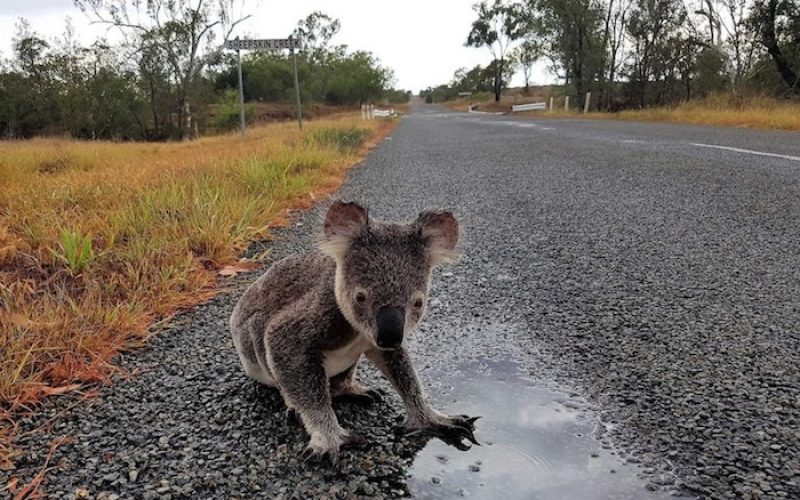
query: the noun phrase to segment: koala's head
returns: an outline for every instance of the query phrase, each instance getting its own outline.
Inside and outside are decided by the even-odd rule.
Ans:
[[[340,309],[349,323],[378,348],[391,349],[400,346],[405,335],[412,331],[423,315],[427,302],[431,271],[438,264],[453,260],[456,256],[455,249],[458,237],[458,223],[449,211],[428,211],[421,213],[414,222],[407,224],[385,224],[370,221],[366,209],[356,204],[336,201],[327,212],[320,248],[336,260],[335,296]]]

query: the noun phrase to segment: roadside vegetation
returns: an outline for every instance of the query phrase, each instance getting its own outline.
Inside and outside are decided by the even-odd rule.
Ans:
[[[458,98],[442,102],[443,105],[455,111],[466,112],[471,108],[477,111],[490,112],[510,112],[512,105],[536,102],[545,102],[549,107],[550,97],[553,97],[554,109],[545,111],[531,111],[514,114],[542,118],[582,118],[609,120],[626,120],[683,123],[747,128],[800,131],[800,100],[777,99],[769,96],[743,96],[730,93],[713,94],[703,98],[669,105],[609,112],[590,110],[587,114],[575,108],[565,111],[563,91],[557,86],[531,86],[528,94],[524,94],[521,89],[507,89],[499,102],[495,102],[489,94],[481,94],[467,98]]]
[[[800,101],[790,102],[763,97],[738,98],[730,93],[724,95],[714,95],[701,100],[693,100],[673,106],[654,107],[637,110],[627,110],[616,113],[592,112],[584,116],[603,119],[607,118],[628,120],[672,122],[750,128],[800,131]]]
[[[309,122],[302,132],[278,123],[251,129],[244,140],[234,134],[168,144],[91,142],[59,139],[37,139],[0,144],[0,321],[0,462],[10,457],[11,410],[23,408],[45,396],[76,390],[82,382],[103,382],[117,370],[112,363],[115,353],[143,342],[153,321],[212,296],[217,273],[230,274],[253,266],[238,259],[251,240],[268,236],[270,227],[283,221],[287,209],[307,206],[319,195],[337,187],[346,168],[360,158],[370,140],[381,136],[392,124],[386,121],[362,122],[358,116]]]
[[[28,21],[21,19],[12,38],[12,52],[6,60],[0,59],[0,140],[56,135],[87,139],[154,141],[197,138],[231,130],[239,125],[238,77],[236,53],[221,48],[238,24],[249,16],[242,10],[248,4],[242,0],[220,2],[205,0],[196,2],[159,0],[154,2],[89,0],[76,0],[77,4],[92,21],[108,26],[120,41],[113,43],[101,38],[89,44],[82,42],[68,19],[63,35],[55,37],[40,35]],[[324,116],[342,109],[353,110],[366,103],[381,104],[407,102],[409,93],[392,88],[393,74],[373,54],[334,43],[341,23],[322,12],[314,12],[298,22],[293,34],[302,39],[305,47],[296,54],[305,118]],[[295,114],[292,57],[285,51],[242,51],[242,68],[249,123],[291,119]]]
[[[558,104],[555,114],[563,114],[564,97],[569,97],[570,111],[582,111],[588,92],[590,116],[614,112],[614,118],[660,120],[798,130],[796,117],[800,99],[800,0],[712,0],[700,2],[669,0],[485,0],[474,5],[476,17],[471,27],[465,26],[465,46],[487,49],[492,58],[488,65],[457,69],[450,82],[428,88],[419,93],[428,102],[452,102],[456,109],[472,103],[487,111],[510,111],[511,104],[548,101],[552,95]],[[545,61],[560,84],[545,88],[531,85],[532,67],[539,61]],[[514,74],[521,74],[525,83],[523,88],[507,89]]]

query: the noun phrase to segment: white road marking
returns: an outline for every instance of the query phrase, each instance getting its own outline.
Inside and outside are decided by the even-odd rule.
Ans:
[[[525,128],[532,128],[540,130],[553,130],[553,128],[551,127],[547,127],[540,125],[536,123],[511,122],[504,122],[506,123],[513,124],[518,127]]]
[[[800,162],[800,157],[796,156],[787,155],[765,152],[751,150],[739,148],[717,145],[698,143],[693,143],[691,144],[698,147],[713,148],[748,154],[779,158],[794,161]]]

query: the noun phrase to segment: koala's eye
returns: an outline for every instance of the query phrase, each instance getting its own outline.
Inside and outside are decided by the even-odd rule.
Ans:
[[[418,309],[422,308],[423,304],[423,302],[422,298],[417,298],[414,302],[413,304],[414,308]]]
[[[356,293],[355,299],[358,304],[363,304],[366,302],[367,298],[366,293],[362,291],[360,291]]]

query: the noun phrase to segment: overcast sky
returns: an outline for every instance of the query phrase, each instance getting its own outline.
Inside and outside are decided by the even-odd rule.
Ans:
[[[341,21],[341,30],[335,41],[347,45],[352,49],[370,50],[387,66],[394,70],[398,87],[417,91],[430,85],[448,82],[457,68],[487,63],[492,59],[488,49],[467,48],[463,45],[474,17],[472,9],[473,0],[348,0],[344,1],[306,0],[283,1],[267,0],[247,0],[254,17],[241,25],[239,32],[266,38],[277,38],[285,36],[293,30],[298,20],[318,9]],[[64,31],[64,20],[67,15],[71,17],[82,39],[90,41],[106,29],[90,25],[84,14],[74,7],[72,0],[0,0],[0,55],[9,57],[16,22],[21,17],[28,19],[35,30],[46,38],[58,36]],[[540,63],[534,72],[533,83],[547,83],[553,80],[547,72],[544,63]],[[515,75],[514,84],[522,84],[522,75]]]

